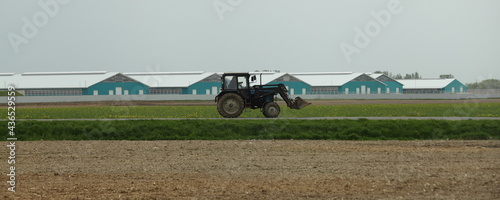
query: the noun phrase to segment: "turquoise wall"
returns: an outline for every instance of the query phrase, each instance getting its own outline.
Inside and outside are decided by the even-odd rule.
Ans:
[[[444,92],[447,93],[452,93],[453,91],[452,87],[453,88],[455,88],[454,94],[455,93],[460,93],[460,87],[463,87],[463,92],[466,92],[467,88],[466,86],[457,80],[455,80],[453,81],[444,88]]]
[[[88,88],[83,90],[82,94],[85,95],[93,95],[94,90],[98,90],[98,94],[101,95],[109,95],[109,90],[113,90],[114,91],[114,95],[118,95],[116,93],[116,87],[121,87],[122,89],[122,94],[123,96],[125,90],[129,90],[129,95],[135,95],[139,94],[139,90],[143,90],[143,94],[149,94],[149,87],[141,83],[135,82],[103,82],[92,85]]]
[[[208,94],[212,94],[212,87],[217,87],[217,94],[219,93],[222,86],[222,82],[198,82],[196,83],[191,85],[187,88],[183,88],[182,90],[182,94],[193,94],[193,89],[195,89],[197,95],[205,95],[207,94],[206,91],[208,89],[210,93]]]
[[[294,89],[294,95],[302,95],[302,91],[304,87],[306,89],[306,93],[310,93],[310,90],[311,86],[303,82],[293,81],[289,82],[271,82],[267,84],[281,84],[279,83],[286,85],[284,86],[288,86],[289,94],[292,88]]]
[[[359,94],[362,94],[361,90],[361,86],[365,84],[366,88],[367,91],[369,87],[370,89],[370,94],[377,94],[378,92],[378,88],[381,88],[382,94],[384,91],[386,86],[383,84],[379,82],[373,81],[351,81],[339,87],[339,93],[345,93],[345,88],[349,88],[349,94],[356,94],[356,88],[359,88],[360,92]]]
[[[395,93],[397,92],[396,88],[399,88],[399,93],[402,93],[403,91],[403,85],[401,83],[393,81],[386,81],[388,82],[383,82],[387,85],[385,89],[382,90],[382,93],[387,93],[386,90],[386,88],[390,88],[390,93]]]

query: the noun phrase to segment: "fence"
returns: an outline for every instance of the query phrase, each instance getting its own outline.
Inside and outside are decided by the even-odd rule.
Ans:
[[[468,89],[467,92],[470,93],[483,94],[490,93],[494,94],[496,93],[500,93],[500,89]]]

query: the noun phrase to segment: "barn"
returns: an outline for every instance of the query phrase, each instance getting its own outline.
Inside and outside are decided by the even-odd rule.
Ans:
[[[221,88],[221,75],[211,72],[193,71],[191,72],[138,72],[124,73],[124,74],[149,86],[149,94],[180,94],[203,95],[214,95],[218,94]]]
[[[364,73],[342,72],[307,72],[303,73],[289,73],[290,77],[290,80],[295,80],[295,82],[301,82],[303,87],[308,94],[368,94],[381,93],[387,87],[383,82],[379,81]],[[292,76],[295,79],[291,79]]]
[[[26,96],[65,96],[88,95],[121,95],[144,94],[148,94],[149,87],[143,84],[118,72],[94,71],[87,71],[83,72],[30,72],[19,74],[5,74],[0,75],[0,80],[4,82],[5,89],[9,85],[14,85],[17,91]]]
[[[404,93],[465,93],[467,89],[465,85],[456,79],[443,79],[436,78],[432,79],[402,79],[396,80],[403,84],[403,89]]]
[[[263,83],[266,84],[284,84],[288,90],[289,94],[292,95],[300,95],[309,94],[311,86],[307,83],[287,73],[274,73],[276,74],[264,75],[263,76]]]
[[[385,90],[382,91],[382,93],[387,93],[385,94],[393,93],[397,93],[395,94],[402,93],[403,89],[403,84],[396,80],[391,78],[388,76],[384,74],[380,74],[376,73],[378,74],[370,74],[371,77],[385,84],[386,86]]]

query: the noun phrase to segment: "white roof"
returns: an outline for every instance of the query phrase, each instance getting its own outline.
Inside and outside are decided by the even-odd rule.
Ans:
[[[260,85],[260,78],[262,77],[262,84],[267,84],[272,81],[286,74],[287,73],[283,73],[265,72],[250,72],[251,75],[255,75],[257,79],[256,83],[252,83],[251,85]],[[260,75],[261,73],[262,75],[261,77]]]
[[[440,89],[445,87],[453,81],[456,79],[398,79],[397,81],[403,84],[403,88],[406,89],[431,89],[438,88]]]
[[[216,73],[212,72],[195,71],[191,72],[140,72],[122,73],[131,78],[149,86],[150,87],[187,87],[208,77]]]
[[[9,85],[13,85],[17,88],[22,89],[32,89],[55,88],[86,88],[97,83],[115,75],[119,72],[94,71],[92,72],[31,72],[19,74],[13,74],[7,75],[7,73],[0,75],[0,88],[4,89],[8,87]]]
[[[375,79],[385,74],[377,73],[375,74],[367,74],[370,76]]]
[[[348,82],[365,73],[342,72],[321,72],[319,73],[288,73],[291,75],[299,79],[312,86],[339,86],[343,85]]]

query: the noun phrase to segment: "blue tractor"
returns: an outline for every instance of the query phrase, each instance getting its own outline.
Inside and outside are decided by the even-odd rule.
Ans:
[[[299,97],[291,99],[288,94],[287,88],[282,84],[256,85],[250,86],[250,83],[256,82],[256,76],[248,73],[224,73],[222,77],[222,88],[220,93],[216,96],[215,100],[217,104],[217,109],[221,116],[228,118],[235,118],[241,115],[241,114],[245,108],[256,109],[260,108],[265,117],[270,118],[274,118],[278,116],[280,112],[280,107],[275,101],[275,97],[278,93],[290,109],[300,109],[312,104]]]

